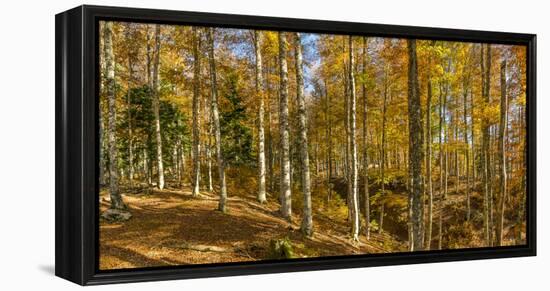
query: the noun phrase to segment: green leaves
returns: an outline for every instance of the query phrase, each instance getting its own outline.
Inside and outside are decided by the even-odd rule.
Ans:
[[[243,97],[240,94],[238,85],[239,81],[239,77],[235,72],[231,72],[225,82],[225,94],[221,97],[226,99],[229,103],[221,111],[220,123],[222,140],[222,150],[226,165],[238,165],[249,164],[254,163],[252,143],[252,133],[251,128],[247,126],[246,122],[247,118],[245,105],[243,101]]]

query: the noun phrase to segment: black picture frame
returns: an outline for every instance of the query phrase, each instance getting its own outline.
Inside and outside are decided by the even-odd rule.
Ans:
[[[55,75],[56,164],[55,183],[56,194],[55,201],[56,222],[55,247],[55,274],[77,284],[84,285],[225,276],[347,268],[501,258],[536,255],[536,35],[526,34],[418,27],[312,20],[236,15],[83,5],[55,15],[56,40],[55,61],[56,66]],[[526,245],[486,248],[361,255],[239,263],[228,263],[100,271],[98,262],[99,226],[98,175],[99,171],[98,112],[98,24],[100,20],[111,20],[171,24],[181,24],[224,27],[392,37],[525,45],[527,49],[527,226]]]

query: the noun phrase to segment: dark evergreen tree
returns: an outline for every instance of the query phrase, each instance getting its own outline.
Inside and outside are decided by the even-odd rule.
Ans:
[[[253,156],[252,135],[251,128],[247,126],[245,122],[247,118],[245,105],[243,103],[243,99],[239,92],[239,77],[235,72],[231,72],[226,79],[224,88],[223,97],[227,102],[227,106],[221,112],[220,126],[221,128],[223,154],[226,165],[239,165],[252,164],[256,161]]]

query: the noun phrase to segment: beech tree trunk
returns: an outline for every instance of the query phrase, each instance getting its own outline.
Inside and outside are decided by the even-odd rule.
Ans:
[[[368,40],[366,37],[363,37],[363,52],[362,50],[363,55],[362,74],[364,79],[362,83],[363,111],[363,168],[364,190],[365,223],[365,235],[367,240],[371,239],[370,238],[370,203],[369,186],[368,167],[369,163],[368,154],[367,128],[368,122],[368,109],[366,81],[367,74],[366,69],[367,68]]]
[[[476,156],[477,158],[476,145],[475,124],[475,119],[471,118],[470,132],[472,145],[471,146],[471,154],[472,160],[471,164],[472,172],[472,182],[474,186],[477,181],[477,178],[480,176],[477,174],[478,170],[476,164]],[[473,90],[471,90],[470,93],[470,116],[474,117],[474,97]]]
[[[108,134],[106,131],[106,127],[105,123],[108,122],[108,116],[106,119],[103,114],[99,114],[99,134],[101,143],[99,149],[100,160],[99,177],[99,182],[101,186],[107,185],[107,174],[109,173],[108,164]],[[106,60],[107,59],[106,54],[105,37],[103,34],[104,41],[100,42],[100,49],[103,59]],[[102,76],[107,76],[105,61],[100,63],[100,68]],[[100,84],[100,91],[103,92],[105,91],[106,81],[106,77]],[[111,33],[111,39],[112,37],[112,31]],[[103,27],[103,32],[105,29]]]
[[[131,99],[131,88],[133,80],[133,61],[134,55],[130,48],[128,48],[127,56],[128,66],[128,71],[127,94],[127,108],[128,130],[128,175],[130,187],[134,186],[133,185],[134,173],[134,164],[133,141],[132,116],[131,111],[132,104]],[[131,24],[127,23],[125,27],[125,39],[129,42],[132,36]]]
[[[193,99],[192,104],[193,110],[192,115],[192,132],[193,138],[192,147],[193,145],[192,154],[193,171],[192,174],[192,196],[197,197],[200,191],[200,85],[200,71],[201,73],[200,64],[200,33],[197,27],[192,27],[193,35],[193,70],[194,74],[193,79]]]
[[[105,153],[108,152],[108,135],[105,131],[104,121],[105,117],[101,116],[104,114],[100,114],[99,119],[99,133],[101,142],[99,150],[100,159],[99,174],[99,182],[101,186],[105,186],[107,183],[107,175],[108,171],[107,166],[107,158]],[[107,120],[108,122],[108,117]]]
[[[380,147],[380,169],[381,183],[380,187],[381,189],[379,201],[380,201],[379,220],[379,233],[383,233],[384,206],[385,208],[385,185],[384,181],[385,177],[385,156],[386,134],[386,123],[387,119],[386,114],[387,109],[388,89],[388,78],[389,78],[387,70],[388,70],[387,65],[384,73],[384,85],[383,96],[382,119],[382,129]]]
[[[500,177],[500,194],[498,198],[498,211],[497,209],[498,218],[496,232],[496,246],[502,246],[503,240],[503,230],[504,218],[505,204],[507,192],[506,151],[506,137],[508,103],[507,96],[506,71],[507,63],[505,58],[501,63],[500,80],[501,91],[500,114],[499,137],[499,145],[498,143],[499,151]]]
[[[351,236],[353,241],[358,241],[359,229],[359,220],[358,197],[358,164],[356,138],[356,100],[354,68],[353,40],[351,36],[348,37],[349,47],[349,82],[350,86],[349,90],[350,96],[350,122],[349,126],[350,128],[349,132],[350,148],[350,160],[351,164],[350,175],[351,190],[350,197],[351,203],[350,207],[351,209],[352,221]]]
[[[326,80],[324,80],[325,105],[326,132],[326,139],[328,144],[327,147],[327,165],[328,169],[327,180],[327,202],[330,202],[332,194],[332,186],[331,179],[333,175],[333,158],[332,154],[333,150],[332,145],[332,119],[330,115],[331,98],[328,89],[328,84]]]
[[[208,40],[208,55],[210,68],[211,86],[211,111],[216,147],[216,152],[219,176],[220,197],[219,201],[218,210],[224,213],[227,211],[226,206],[227,195],[225,173],[225,168],[224,159],[221,147],[221,135],[217,94],[217,83],[216,68],[214,52],[214,29],[209,27],[207,36]]]
[[[265,72],[266,76],[265,81],[266,79],[266,89],[267,111],[268,120],[267,127],[267,138],[268,142],[267,151],[268,173],[268,179],[269,191],[272,192],[274,191],[274,156],[275,155],[273,145],[273,133],[271,124],[273,119],[272,116],[271,90],[271,85],[269,76],[271,67],[268,59],[266,63],[266,67]]]
[[[105,22],[103,32],[104,40],[106,79],[106,87],[108,102],[108,109],[109,113],[108,120],[108,128],[107,130],[109,154],[109,186],[111,205],[111,209],[126,209],[126,207],[119,192],[118,159],[117,155],[116,134],[116,104],[115,71],[115,61],[114,57],[112,36],[113,32],[113,22]]]
[[[285,32],[278,32],[279,52],[280,90],[280,113],[279,120],[280,127],[281,167],[280,197],[281,203],[281,215],[285,218],[290,221],[291,217],[291,195],[290,172],[290,155],[289,132],[289,125],[288,118],[289,114],[288,103],[288,72],[286,56],[287,54],[287,45]]]
[[[256,30],[254,32],[254,43],[256,59],[256,73],[256,92],[259,103],[258,110],[258,187],[257,200],[261,203],[266,203],[266,169],[265,146],[264,121],[264,98],[262,72],[262,57],[261,53],[262,37],[262,33]]]
[[[208,130],[207,143],[205,147],[206,160],[207,166],[207,189],[209,192],[213,192],[213,188],[212,167],[212,135],[213,131],[212,116],[211,110],[208,110],[209,114],[208,115]],[[205,107],[205,112],[207,112],[207,103]]]
[[[422,172],[422,162],[424,159],[424,153],[422,149],[423,145],[423,132],[421,108],[420,96],[418,80],[417,57],[416,50],[416,39],[407,39],[408,57],[408,103],[409,125],[409,164],[412,183],[410,192],[412,204],[410,206],[412,209],[412,245],[411,247],[412,251],[423,250],[422,225],[422,207],[423,203],[422,198],[423,189]]]
[[[426,184],[428,195],[428,213],[425,237],[425,241],[424,245],[426,250],[430,250],[431,246],[433,221],[433,198],[432,175],[432,132],[431,115],[433,91],[432,85],[431,72],[431,56],[430,54],[429,65],[427,80],[427,93],[426,116]]]
[[[351,158],[350,147],[351,143],[350,136],[351,138],[350,131],[351,114],[350,103],[350,90],[349,75],[351,70],[346,63],[346,59],[344,57],[343,62],[343,78],[344,100],[344,106],[345,114],[344,123],[346,139],[345,145],[344,164],[344,171],[346,184],[347,188],[346,197],[346,201],[348,212],[348,221],[352,224],[353,214],[353,210],[352,193],[353,189],[351,173]],[[345,56],[346,50],[346,41],[345,37],[342,37],[342,52]]]
[[[301,226],[302,233],[307,236],[311,236],[313,232],[311,190],[311,186],[309,164],[308,141],[307,134],[307,127],[306,104],[304,93],[304,86],[302,52],[301,37],[299,33],[296,33],[294,39],[296,71],[296,84],[299,124],[299,138],[302,188],[303,200],[303,214]]]
[[[489,126],[489,122],[486,118],[482,120],[482,153],[481,157],[482,169],[482,179],[484,211],[483,216],[483,223],[485,240],[488,247],[492,245],[490,238],[490,221],[489,217],[490,215],[489,178],[489,141],[490,137]],[[491,49],[490,45],[481,44],[481,58],[482,86],[482,97],[486,107],[488,106],[490,99],[490,85]]]
[[[470,164],[470,148],[468,134],[468,112],[467,107],[468,99],[468,95],[470,92],[470,73],[465,77],[463,87],[463,113],[464,125],[463,129],[464,141],[466,147],[465,152],[465,159],[466,167],[465,165],[466,175],[466,188],[465,186],[466,194],[466,221],[470,221],[471,213],[471,190],[475,181],[471,181]]]
[[[444,173],[443,162],[444,157],[443,150],[443,128],[444,124],[443,99],[443,87],[441,83],[439,85],[439,131],[438,135],[439,155],[439,199],[438,204],[439,208],[438,223],[438,249],[441,250],[442,246],[442,230],[443,232],[442,224],[442,220],[444,201],[444,191],[443,193],[444,185],[444,180],[443,171]]]
[[[153,105],[155,129],[157,155],[158,187],[161,191],[164,187],[164,170],[162,156],[162,144],[161,131],[159,109],[159,76],[160,54],[160,26],[158,23],[155,27],[155,55],[153,63],[152,76]]]

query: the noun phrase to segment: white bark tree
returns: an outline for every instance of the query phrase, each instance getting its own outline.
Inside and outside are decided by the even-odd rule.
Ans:
[[[106,87],[108,102],[108,130],[107,128],[109,159],[109,186],[111,205],[111,209],[126,209],[126,206],[123,201],[119,191],[118,161],[116,139],[116,104],[115,71],[115,62],[112,37],[113,31],[113,22],[105,22],[103,32],[104,40],[106,80]]]
[[[359,229],[359,220],[358,197],[358,166],[356,138],[356,100],[354,68],[353,40],[351,36],[348,37],[349,47],[349,86],[350,100],[349,104],[350,114],[350,122],[349,126],[350,154],[351,169],[350,177],[351,189],[350,204],[352,220],[351,236],[353,241],[358,241]]]
[[[128,175],[130,187],[134,186],[133,185],[134,175],[134,163],[133,140],[132,116],[131,112],[132,102],[131,98],[130,89],[132,85],[134,72],[133,67],[135,54],[130,46],[127,49],[128,72],[127,91],[127,108],[128,130]],[[132,28],[131,23],[126,23],[125,30],[125,39],[129,44],[133,32]]]
[[[158,181],[158,188],[162,190],[164,187],[164,170],[162,156],[162,147],[161,128],[160,124],[159,103],[159,77],[160,55],[160,46],[161,48],[160,39],[160,26],[158,23],[155,27],[155,52],[152,71],[152,89],[153,93],[152,104],[155,120],[154,119],[155,129],[155,133],[157,149],[157,159]]]
[[[301,166],[303,201],[303,216],[301,226],[302,233],[307,236],[311,236],[313,232],[311,192],[311,186],[309,166],[308,140],[307,135],[307,125],[306,104],[304,92],[303,64],[302,53],[301,37],[299,33],[296,33],[294,39],[295,52],[297,97],[299,121],[299,138]]]
[[[278,32],[279,52],[280,90],[280,112],[279,116],[280,120],[280,143],[281,147],[280,151],[281,161],[281,180],[280,185],[281,215],[289,221],[291,220],[291,195],[290,172],[290,154],[289,131],[289,125],[288,118],[289,114],[288,103],[288,72],[286,56],[287,54],[287,45],[285,32]]]
[[[225,173],[225,168],[224,159],[222,151],[222,146],[220,124],[218,107],[216,69],[214,50],[215,50],[214,43],[214,29],[209,27],[207,36],[208,42],[208,56],[210,69],[211,87],[211,111],[216,147],[216,152],[218,167],[219,178],[220,196],[218,207],[218,210],[225,213],[227,211],[226,206],[227,195]]]
[[[192,105],[193,109],[192,118],[192,133],[193,137],[192,148],[192,160],[193,164],[192,181],[192,197],[198,197],[200,190],[200,118],[200,74],[201,70],[200,65],[200,32],[197,27],[193,27],[193,73],[193,98]]]
[[[385,159],[386,151],[386,138],[387,108],[389,89],[389,70],[388,65],[384,64],[383,96],[382,119],[381,131],[380,154],[379,162],[380,164],[380,195],[379,226],[378,230],[381,234],[383,231],[383,226],[385,211],[385,169],[386,163]]]
[[[205,151],[207,167],[207,189],[209,192],[213,192],[213,188],[212,167],[212,135],[213,131],[212,118],[211,110],[208,110],[209,114],[208,115],[208,130],[207,143],[205,147]],[[205,106],[205,112],[207,112],[207,106]]]
[[[365,235],[367,240],[371,239],[370,238],[370,197],[369,188],[368,167],[369,163],[368,150],[367,131],[368,119],[368,105],[367,94],[366,81],[367,73],[368,43],[368,39],[365,37],[363,37],[362,58],[362,74],[364,79],[362,83],[363,111],[363,155],[363,169],[364,191],[364,195],[365,199],[364,203],[365,211]]]
[[[508,111],[507,85],[506,80],[506,72],[507,62],[505,58],[501,63],[500,80],[501,93],[500,112],[499,139],[498,144],[500,171],[500,194],[498,198],[497,220],[496,233],[496,246],[502,246],[503,240],[504,215],[507,192],[506,149],[506,140],[508,117],[507,111]]]
[[[490,140],[489,121],[486,119],[482,119],[482,153],[481,157],[482,169],[482,180],[484,205],[483,222],[485,240],[487,246],[493,246],[490,237],[491,233],[490,214],[490,200],[490,167],[489,162],[490,157],[489,146]],[[490,44],[481,44],[481,61],[482,83],[482,94],[483,100],[487,105],[490,101],[490,86],[491,64],[491,48]]]
[[[256,30],[255,29],[253,37],[256,58],[255,65],[256,82],[255,87],[259,104],[258,107],[258,187],[257,200],[261,203],[266,203],[266,168],[265,145],[264,120],[265,109],[264,108],[264,97],[262,71],[262,56],[261,51],[262,39],[262,35],[260,31]]]

